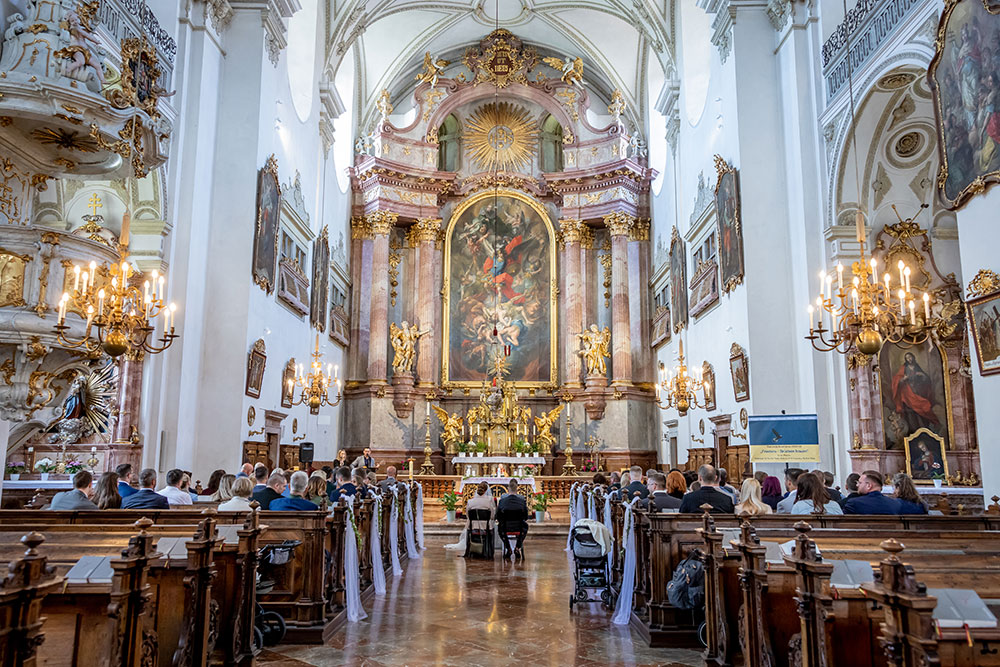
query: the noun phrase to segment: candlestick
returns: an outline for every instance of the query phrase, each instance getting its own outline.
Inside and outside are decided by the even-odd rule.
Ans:
[[[74,268],[74,291],[79,290],[80,276],[81,269],[77,264]]]
[[[844,267],[842,263],[838,263],[837,267],[838,277],[838,288],[841,292],[843,289],[843,277]]]
[[[810,333],[813,329],[814,307],[810,304],[807,309],[808,315]]]
[[[910,299],[909,304],[910,320],[910,324],[915,326],[915,317],[914,302]]]
[[[925,324],[930,324],[930,313],[929,302],[930,298],[929,294],[925,292],[923,295],[924,308],[925,320]]]

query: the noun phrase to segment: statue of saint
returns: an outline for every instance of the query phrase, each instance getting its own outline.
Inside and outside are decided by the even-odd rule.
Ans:
[[[442,440],[449,449],[453,446],[461,442],[463,437],[462,426],[463,421],[461,416],[457,413],[449,414],[447,411],[437,406],[432,406],[441,423],[441,436]]]
[[[417,325],[409,325],[405,319],[400,327],[391,322],[390,329],[390,339],[394,352],[393,368],[395,373],[404,374],[410,374],[415,360],[415,346],[420,337],[431,330],[419,331]]]
[[[599,330],[596,324],[591,324],[589,330],[576,334],[581,340],[583,348],[580,352],[586,362],[588,375],[595,375],[606,376],[607,371],[605,359],[610,353],[611,333],[609,327]]]
[[[62,419],[66,420],[71,419],[78,419],[83,416],[85,407],[84,390],[84,385],[86,381],[84,375],[78,375],[72,383],[69,389],[67,397],[63,404],[63,410]]]
[[[534,418],[536,428],[535,441],[542,453],[546,451],[555,443],[555,438],[551,431],[551,429],[562,410],[564,406],[561,404],[552,410],[539,416]]]

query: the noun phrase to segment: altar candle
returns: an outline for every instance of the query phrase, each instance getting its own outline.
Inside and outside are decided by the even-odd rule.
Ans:
[[[410,459],[408,461],[409,476],[412,480],[413,474],[413,461],[414,460]]]
[[[427,401],[426,404],[425,416],[428,418],[430,417],[430,410],[431,404],[430,406],[430,401]]]
[[[29,454],[32,454],[34,452],[34,448],[31,446],[29,446],[27,450]]]
[[[91,448],[91,452],[92,454],[96,454],[97,450],[97,448],[96,446],[92,446]]]
[[[923,295],[924,308],[925,318],[925,323],[929,325],[930,319],[930,311],[929,304],[930,298],[929,294],[925,292]]]

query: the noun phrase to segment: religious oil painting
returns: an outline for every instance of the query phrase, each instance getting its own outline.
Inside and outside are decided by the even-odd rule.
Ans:
[[[325,225],[314,242],[312,258],[312,277],[310,297],[310,323],[312,327],[321,332],[325,331],[326,327],[328,299],[330,266],[330,249],[328,237],[328,229]]]
[[[259,398],[266,364],[266,347],[263,339],[258,339],[254,344],[248,355],[245,389],[245,395],[254,398]]]
[[[252,270],[254,282],[269,294],[274,291],[278,242],[278,232],[280,224],[280,206],[281,198],[277,162],[272,154],[265,166],[259,170],[256,209],[256,216]]]
[[[750,399],[748,361],[745,352],[742,347],[737,344],[733,344],[731,348],[730,366],[734,392],[734,398],[736,402],[746,401]]]
[[[715,156],[718,179],[715,192],[716,213],[718,228],[718,251],[723,293],[728,293],[742,283],[744,274],[744,260],[738,172],[719,156]]]
[[[671,310],[674,316],[673,325],[674,332],[680,332],[688,323],[689,306],[686,273],[686,260],[685,247],[676,227],[674,227],[671,240],[669,257],[670,279]]]
[[[941,167],[938,177],[938,190],[947,207],[954,209],[961,206],[971,197],[983,191],[987,185],[1000,181],[1000,45],[1000,5],[981,0],[952,0],[947,2],[938,28],[937,49],[929,70],[929,82],[932,88],[936,113],[939,151]]]
[[[968,301],[969,322],[972,329],[974,342],[981,375],[1000,373],[1000,292],[995,292]]]
[[[893,344],[884,345],[879,356],[879,376],[882,406],[883,427],[886,449],[903,449],[905,439],[924,427],[944,440],[947,450],[951,445],[950,391],[945,365],[945,358],[941,349],[930,340],[920,345],[904,346]]]
[[[445,244],[445,302],[444,339],[447,345],[442,364],[444,382],[480,384],[492,366],[496,353],[509,351],[507,380],[527,385],[556,382],[555,326],[556,317],[554,281],[555,253],[553,228],[544,207],[520,192],[503,190],[498,193],[485,192],[470,198],[456,208],[448,228]]]
[[[936,479],[946,479],[948,473],[944,439],[924,426],[905,439],[904,444],[907,472],[916,483],[929,483]]]

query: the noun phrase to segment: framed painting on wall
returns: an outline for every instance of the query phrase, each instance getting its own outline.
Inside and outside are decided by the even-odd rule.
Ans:
[[[712,411],[716,409],[716,393],[714,368],[708,361],[704,361],[702,365],[702,376],[704,384],[705,407],[706,411]]]
[[[969,323],[973,336],[980,374],[985,376],[1000,372],[1000,276],[991,271],[981,270],[969,284],[967,292],[970,297],[966,303]]]
[[[276,269],[278,249],[278,232],[280,225],[280,213],[281,199],[277,161],[271,154],[264,167],[258,171],[258,180],[256,210],[256,218],[252,264],[252,276],[255,283],[269,294],[273,292],[276,282]]]
[[[280,394],[282,407],[288,408],[292,407],[294,396],[295,362],[295,358],[290,358],[284,368],[282,376],[282,382]]]
[[[745,352],[739,344],[734,343],[731,348],[730,364],[733,383],[734,395],[736,402],[748,401],[750,397],[749,386],[749,381],[748,360]]]
[[[715,191],[716,214],[718,230],[718,252],[723,294],[732,291],[744,280],[744,260],[741,211],[738,171],[727,163],[720,155],[714,155],[715,163],[718,175]]]
[[[688,322],[689,308],[686,265],[686,255],[685,246],[675,225],[672,231],[672,235],[669,254],[670,282],[670,296],[671,300],[670,309],[673,314],[673,330],[675,334],[685,328]]]
[[[944,439],[927,428],[921,428],[905,438],[904,445],[907,474],[917,483],[930,483],[934,478],[946,480],[948,475],[948,470]]]
[[[878,365],[885,449],[901,449],[909,436],[924,428],[941,437],[945,444],[945,449],[950,449],[953,441],[950,390],[946,358],[943,348],[929,340],[919,345],[905,346],[890,343],[884,344],[879,354]]]
[[[312,262],[312,275],[310,299],[310,323],[312,327],[321,332],[326,330],[329,283],[330,275],[330,250],[328,236],[328,227],[324,225],[318,237],[314,242]]]
[[[254,344],[248,355],[248,359],[245,386],[245,394],[253,398],[259,398],[263,379],[266,362],[266,351],[263,339],[258,339]]]

